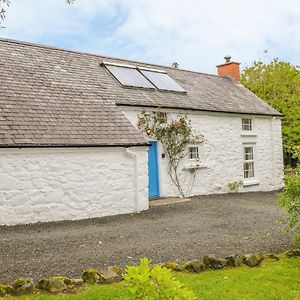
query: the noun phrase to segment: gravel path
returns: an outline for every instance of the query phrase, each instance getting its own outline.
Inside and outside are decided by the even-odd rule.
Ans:
[[[136,263],[139,257],[149,257],[155,262],[161,262],[173,259],[188,259],[199,258],[208,253],[214,253],[221,256],[237,253],[267,251],[282,251],[292,247],[289,237],[282,233],[282,228],[275,222],[282,216],[282,212],[277,209],[275,203],[276,193],[250,193],[246,194],[202,196],[187,202],[152,207],[147,211],[139,214],[135,214],[79,221],[51,223],[9,227],[0,227],[0,282],[6,282],[21,276],[26,276],[37,278],[44,276],[56,275],[79,276],[82,270],[93,267],[103,267],[115,264],[121,265]]]

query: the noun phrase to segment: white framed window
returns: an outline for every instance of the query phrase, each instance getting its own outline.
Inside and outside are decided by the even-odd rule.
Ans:
[[[199,150],[198,146],[192,146],[188,147],[188,158],[191,160],[195,160],[199,159]]]
[[[251,118],[243,118],[242,121],[242,130],[245,131],[252,131],[253,127],[252,120]]]
[[[167,120],[167,113],[165,112],[159,112],[159,117],[165,122],[167,122],[168,118]]]
[[[254,178],[255,173],[254,166],[254,147],[252,146],[244,146],[244,161],[243,165],[244,173],[244,177],[245,179],[250,178]]]

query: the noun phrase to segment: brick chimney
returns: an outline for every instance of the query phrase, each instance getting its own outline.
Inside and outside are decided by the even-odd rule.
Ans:
[[[229,76],[233,79],[239,81],[240,81],[240,63],[231,61],[231,56],[228,55],[224,57],[225,61],[225,63],[220,65],[217,65],[218,73],[219,76]]]

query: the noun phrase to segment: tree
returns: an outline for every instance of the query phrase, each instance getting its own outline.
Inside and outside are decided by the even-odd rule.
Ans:
[[[277,58],[270,62],[271,63],[266,64],[261,61],[255,61],[250,67],[246,67],[243,72],[241,82],[259,97],[279,111],[284,115],[282,124],[283,136],[283,143],[285,152],[290,152],[295,146],[300,145],[300,71],[299,67],[293,65],[287,62],[279,61]]]
[[[299,163],[297,168],[295,168],[291,174],[287,174],[285,178],[285,187],[278,200],[278,205],[283,208],[287,212],[287,216],[282,219],[282,221],[288,224],[287,231],[291,231],[293,234],[295,243],[300,245],[300,163]],[[295,146],[293,150],[293,155],[300,161],[300,146]]]
[[[2,24],[6,17],[6,9],[10,6],[11,2],[11,0],[0,0],[0,28],[3,28]],[[65,0],[66,3],[71,4],[76,0]]]

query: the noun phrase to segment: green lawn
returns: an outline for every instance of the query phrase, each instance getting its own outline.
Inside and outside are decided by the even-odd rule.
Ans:
[[[218,271],[209,271],[198,274],[174,273],[174,276],[182,282],[198,296],[198,299],[210,299],[215,300],[219,299],[226,300],[237,299],[241,300],[248,299],[254,299],[269,300],[273,299],[300,300],[300,258],[283,258],[279,261],[273,261],[269,260],[264,262],[261,267],[250,268],[246,267],[235,268]],[[16,298],[22,300],[77,300],[126,299],[128,295],[123,283],[112,285],[98,285],[87,288],[84,292],[74,295],[50,296],[46,295],[26,296]],[[10,297],[9,299],[17,299]]]

